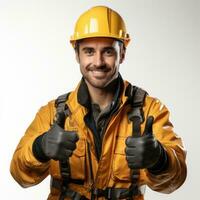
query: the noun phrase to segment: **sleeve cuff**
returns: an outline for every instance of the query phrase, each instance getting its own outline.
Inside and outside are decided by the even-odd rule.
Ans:
[[[169,164],[168,161],[168,157],[167,153],[161,144],[159,143],[161,151],[160,157],[158,161],[153,167],[149,168],[148,169],[149,172],[153,174],[157,175],[161,173],[166,170],[167,170]]]
[[[44,153],[42,149],[42,139],[44,135],[43,133],[42,135],[41,135],[35,139],[34,143],[33,141],[32,150],[33,154],[38,161],[42,162],[46,162],[50,160]]]

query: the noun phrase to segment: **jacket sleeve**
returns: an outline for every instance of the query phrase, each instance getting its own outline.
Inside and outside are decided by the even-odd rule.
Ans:
[[[53,105],[54,105],[51,101],[49,104],[41,108],[36,115],[35,118],[26,131],[25,134],[21,139],[14,153],[13,157],[11,161],[10,170],[11,174],[16,181],[23,187],[28,187],[40,183],[43,179],[47,177],[49,173],[49,162],[43,163],[39,162],[34,156],[32,150],[32,145],[35,139],[40,135],[49,130],[51,124],[53,120]]]
[[[146,117],[150,116],[154,116],[153,131],[155,137],[161,144],[165,150],[167,154],[168,160],[168,165],[167,169],[163,171],[158,174],[153,174],[146,169],[145,168],[146,181],[147,185],[152,189],[159,192],[166,193],[170,193],[174,191],[181,186],[184,182],[186,178],[187,171],[185,159],[186,159],[186,151],[184,148],[182,140],[173,130],[173,126],[169,119],[170,114],[166,106],[164,106],[159,100],[151,98],[150,106],[147,108]],[[146,103],[147,105],[150,98],[151,97],[147,97]]]

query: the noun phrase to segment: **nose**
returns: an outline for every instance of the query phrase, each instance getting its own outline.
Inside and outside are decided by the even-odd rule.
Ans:
[[[97,67],[100,66],[104,65],[105,63],[104,58],[101,52],[97,52],[94,59],[94,63]]]

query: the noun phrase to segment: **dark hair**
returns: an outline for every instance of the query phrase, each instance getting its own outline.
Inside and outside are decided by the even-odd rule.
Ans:
[[[75,45],[74,50],[77,51],[78,55],[79,53],[79,49],[80,43],[85,39],[79,39],[81,40],[77,40],[75,43]],[[117,42],[118,40],[118,43],[120,47],[121,48],[122,47],[125,51],[126,49],[126,48],[122,40],[121,40],[114,38]]]

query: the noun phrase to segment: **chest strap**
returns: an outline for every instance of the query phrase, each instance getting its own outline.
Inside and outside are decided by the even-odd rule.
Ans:
[[[130,191],[129,189],[121,188],[106,188],[105,190],[99,189],[95,189],[92,191],[95,198],[103,197],[106,199],[114,200],[123,199],[131,199],[136,195],[143,195],[144,193],[144,189],[145,188],[141,187],[137,191],[138,193],[134,193],[137,192],[134,190]],[[87,200],[87,198],[79,193],[74,191],[69,188],[68,187],[65,191],[65,195],[64,193],[65,198],[68,197],[71,199],[76,200]],[[55,188],[59,190],[62,188],[62,184],[60,180],[52,178],[51,183],[51,187]],[[79,180],[70,180],[71,183],[82,185],[83,183],[81,180],[79,183]]]

